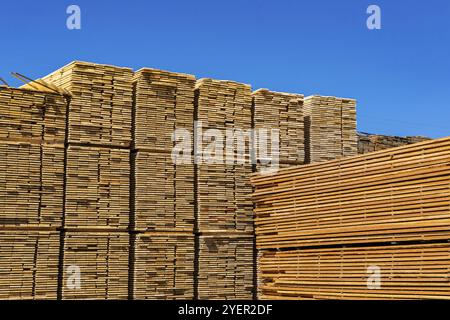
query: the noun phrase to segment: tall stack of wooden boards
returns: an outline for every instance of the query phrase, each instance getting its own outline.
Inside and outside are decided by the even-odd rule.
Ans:
[[[256,203],[256,239],[259,252],[259,299],[389,299],[450,298],[448,269],[450,265],[450,198],[450,137],[376,152],[354,157],[282,170],[273,176],[253,176],[252,181],[256,189],[254,196]]]
[[[196,240],[198,259],[196,268],[197,278],[197,294],[199,299],[252,299],[254,294],[253,249],[253,225],[251,193],[252,189],[249,180],[252,169],[250,158],[250,140],[247,134],[252,126],[252,104],[251,89],[249,85],[234,82],[209,79],[201,79],[196,82],[195,101],[196,139],[194,154],[196,158]],[[208,132],[217,133],[222,139],[213,138]],[[230,142],[234,147],[226,148],[225,141]],[[245,149],[243,153],[239,153],[240,148]]]
[[[65,175],[65,204],[61,236],[62,250],[62,277],[60,287],[60,296],[64,299],[128,299],[129,228],[130,176],[131,123],[133,98],[132,85],[133,70],[126,68],[82,62],[74,62],[43,78],[45,82],[66,90],[71,93],[67,123],[68,131],[66,145],[67,153]],[[73,269],[80,272],[80,286],[69,283]]]
[[[64,176],[64,152],[66,100],[60,95],[24,89],[14,89],[0,86],[0,164],[1,170],[0,181],[0,299],[56,299],[58,282],[59,245],[60,240],[58,229],[62,223]]]
[[[358,153],[361,154],[398,147],[405,145],[417,143],[422,141],[431,140],[425,137],[419,136],[410,136],[404,137],[396,136],[378,135],[372,134],[358,133]]]
[[[304,98],[304,109],[306,129],[306,139],[307,143],[305,146],[308,157],[307,162],[312,163],[336,159],[356,155],[357,153],[356,116],[356,101],[352,99],[341,98],[329,96],[319,96],[315,95]]]
[[[190,133],[184,145],[188,156],[192,157],[192,136],[194,113],[194,95],[195,77],[190,75],[145,68],[136,72],[134,76],[135,107],[133,121],[134,144],[132,162],[133,182],[133,205],[134,217],[133,221],[134,239],[132,292],[135,299],[194,299],[194,167],[192,161],[183,161],[171,155],[178,141],[174,135],[175,129],[182,133]]]

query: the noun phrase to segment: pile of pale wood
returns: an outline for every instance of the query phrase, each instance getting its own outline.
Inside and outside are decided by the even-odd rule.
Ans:
[[[59,247],[60,239],[57,228],[61,227],[62,221],[64,187],[64,151],[66,100],[58,94],[46,93],[33,90],[0,87],[0,163],[1,169],[0,186],[0,299],[53,299],[57,297]]]
[[[357,151],[356,116],[356,101],[352,99],[340,98],[329,96],[319,96],[315,95],[304,98],[304,105],[305,123],[306,129],[305,133],[307,142],[305,147],[306,149],[308,163],[320,162],[330,160],[356,155]]]
[[[232,81],[224,81],[209,79],[201,79],[196,83],[195,119],[201,122],[202,135],[198,138],[200,142],[194,152],[197,158],[196,173],[196,227],[198,240],[198,265],[197,278],[199,299],[251,299],[253,295],[253,225],[251,193],[252,189],[248,179],[252,171],[250,159],[250,139],[244,140],[244,155],[238,155],[237,130],[244,135],[252,128],[252,99],[250,86]],[[223,141],[215,140],[207,133],[210,128],[221,135]],[[225,144],[227,140],[234,142],[232,150],[227,149]],[[215,145],[216,141],[224,143]],[[208,150],[215,150],[209,154]]]
[[[416,143],[431,139],[425,137],[419,136],[408,136],[404,137],[396,136],[378,135],[372,134],[358,133],[358,153],[363,154],[376,151],[388,149]]]
[[[398,298],[450,298],[448,287],[448,276],[444,271],[449,261],[448,241],[450,233],[450,171],[448,166],[450,159],[450,138],[444,138],[344,159],[286,169],[272,176],[253,176],[252,181],[256,189],[254,196],[256,203],[256,241],[259,252],[259,286],[261,298]],[[375,289],[369,286],[371,272],[377,268],[381,271],[381,287]]]

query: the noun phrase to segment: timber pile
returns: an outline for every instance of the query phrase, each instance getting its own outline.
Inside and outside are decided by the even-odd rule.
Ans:
[[[431,140],[425,137],[419,136],[411,136],[403,137],[395,136],[377,135],[358,133],[358,153],[361,154],[397,147],[405,145],[417,143],[422,141]]]
[[[231,300],[240,299],[252,299],[253,295],[253,235],[201,235],[199,240],[198,285],[198,298],[214,300],[223,299]]]
[[[82,227],[112,227],[125,230],[129,224],[129,205],[130,179],[129,150],[94,147],[68,146],[66,201],[66,211],[65,226],[73,228]]]
[[[307,162],[319,162],[357,155],[357,150],[356,115],[356,101],[352,99],[339,98],[328,96],[309,96],[304,99],[304,108],[306,132],[306,152],[309,158]]]
[[[128,273],[129,251],[129,237],[128,233],[123,232],[78,232],[68,231],[65,236],[64,249],[64,281],[62,291],[62,295],[63,299],[128,299]],[[80,287],[77,287],[73,277],[75,274],[73,267],[79,268],[80,274]]]
[[[172,135],[176,129],[185,129],[192,133],[194,117],[194,95],[195,77],[191,75],[146,68],[136,71],[134,78],[135,94],[134,144],[136,149],[144,149],[148,151],[159,151],[171,153],[176,141],[172,141]]]
[[[98,144],[112,146],[129,147],[131,143],[131,126],[133,91],[132,86],[132,69],[84,62],[75,61],[41,79],[50,84],[69,91],[71,95],[69,115],[68,116],[69,126],[68,139],[70,143]]]
[[[448,292],[448,276],[443,270],[449,266],[448,240],[450,236],[450,168],[450,138],[443,138],[335,161],[285,169],[273,176],[255,176],[251,179],[256,188],[254,196],[256,202],[255,217],[257,248],[261,250],[259,267],[260,296],[266,298],[286,297],[295,298],[436,298],[449,297]],[[365,269],[369,263],[381,267],[381,273],[390,275],[382,284],[381,288],[371,292],[363,284]],[[275,253],[273,251],[282,248],[287,251]],[[349,244],[356,248],[344,249]],[[440,244],[433,247],[429,241]],[[430,265],[437,269],[429,271]],[[321,246],[335,247],[326,249]]]
[[[57,294],[58,276],[59,236],[58,232],[40,231],[10,230],[0,230],[0,299],[56,299]]]
[[[64,147],[53,145],[38,145],[21,142],[0,141],[0,167],[3,168],[0,177],[1,188],[0,193],[0,226],[17,226],[60,227],[62,220],[64,167]]]
[[[288,163],[303,164],[305,160],[304,143],[305,145],[304,136],[303,101],[303,95],[277,92],[270,91],[266,89],[260,89],[252,93],[254,112],[254,127],[257,135],[258,130],[264,129],[267,130],[268,137],[270,138],[270,129],[279,129],[279,163]],[[267,144],[267,156],[271,156],[271,145]],[[256,150],[260,150],[259,140],[256,137]],[[260,160],[261,154],[256,159]]]
[[[194,295],[194,235],[186,233],[146,233],[144,234],[138,234],[135,247],[134,294],[134,299],[193,299]]]
[[[450,288],[448,271],[450,264],[450,243],[399,245],[348,248],[308,249],[284,251],[264,251],[260,258],[260,276],[263,280],[259,288],[261,299],[409,299],[450,299]],[[372,270],[380,270],[381,280],[379,289],[367,288],[374,285],[369,277]]]
[[[59,95],[30,90],[0,87],[0,140],[4,140],[39,144],[42,142],[56,144],[60,144],[64,143],[65,135],[66,104],[65,98]]]
[[[173,162],[170,153],[163,153],[139,151],[135,157],[135,191],[134,200],[136,229],[143,231],[149,230],[166,231],[187,231],[193,232],[194,226],[194,168],[193,164],[177,164]]]
[[[226,164],[203,164],[198,166],[197,171],[198,172],[197,179],[198,188],[197,192],[198,212],[197,222],[199,231],[204,232],[218,231],[225,232],[252,232],[253,228],[253,204],[251,198],[252,188],[249,181],[249,177],[252,172],[252,167],[248,164],[224,165]]]

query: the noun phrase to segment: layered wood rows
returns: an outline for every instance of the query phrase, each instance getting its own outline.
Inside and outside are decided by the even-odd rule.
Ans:
[[[410,136],[404,137],[394,136],[378,135],[370,134],[358,133],[358,153],[361,154],[393,148],[425,141],[430,139],[425,137],[419,136]]]
[[[353,156],[357,154],[356,113],[356,101],[352,99],[339,98],[330,96],[310,96],[305,98],[304,103],[304,109],[306,129],[305,133],[307,142],[306,147],[306,152],[308,156],[307,162],[318,162],[336,159],[344,157]]]
[[[434,298],[450,297],[447,288],[448,275],[439,272],[439,268],[448,267],[448,248],[450,213],[450,172],[448,166],[450,159],[450,137],[339,160],[286,169],[273,176],[255,176],[252,180],[256,188],[254,195],[257,205],[255,213],[257,247],[261,250],[260,264],[261,298],[350,298],[354,297],[367,298]],[[382,280],[381,289],[371,290],[365,284],[367,277],[362,277],[369,263],[381,269]],[[396,248],[391,243],[406,243]],[[343,249],[350,244],[355,249]],[[435,246],[430,241],[443,243]],[[329,249],[320,249],[324,246],[333,247]],[[282,252],[273,252],[279,249],[287,250]]]

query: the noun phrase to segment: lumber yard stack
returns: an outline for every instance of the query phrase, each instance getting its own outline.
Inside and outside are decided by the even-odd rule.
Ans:
[[[58,282],[59,245],[60,239],[58,229],[62,223],[63,202],[65,121],[67,104],[65,98],[58,94],[25,89],[17,89],[0,86],[0,164],[1,168],[0,213],[0,299],[56,299]]]
[[[133,132],[134,142],[132,156],[133,185],[132,189],[133,199],[132,203],[134,215],[132,223],[133,233],[132,278],[131,289],[134,299],[194,299],[194,217],[194,167],[192,159],[192,135],[194,116],[194,95],[195,77],[191,75],[146,68],[136,72],[133,79],[134,84],[135,100],[133,123]],[[189,134],[185,140],[173,136],[175,131]],[[179,153],[171,153],[178,144],[182,147]],[[189,159],[183,159],[183,152],[187,155]]]
[[[395,136],[380,135],[370,134],[358,132],[358,154],[362,154],[391,148],[398,147],[405,145],[417,143],[423,141],[430,140],[429,138],[420,136],[409,136],[405,137]]]
[[[312,163],[325,161],[357,155],[358,145],[356,126],[356,101],[352,99],[324,96],[313,95],[305,98],[304,101],[305,126],[306,130],[305,134],[307,142],[305,146],[307,157],[307,163]]]
[[[284,169],[272,176],[252,176],[252,182],[256,189],[254,196],[256,203],[255,215],[256,241],[259,251],[258,278],[260,299],[403,299],[450,298],[448,269],[450,260],[449,242],[450,228],[450,169],[450,138],[444,138],[332,161]]]
[[[60,294],[63,299],[128,299],[128,277],[130,206],[130,160],[133,89],[132,84],[133,70],[126,68],[76,61],[41,79],[47,84],[61,88],[70,93],[70,100],[67,124],[65,183],[65,207],[61,234],[62,258],[62,279],[60,285]],[[71,282],[75,271],[79,273],[81,283]]]
[[[252,299],[254,294],[253,247],[253,219],[251,195],[252,188],[248,179],[253,170],[250,158],[250,139],[248,135],[252,122],[252,102],[250,85],[235,82],[209,79],[199,79],[196,84],[195,99],[196,143],[195,151],[196,163],[196,241],[198,259],[196,269],[197,285],[197,294],[199,299]],[[210,133],[215,133],[223,138],[215,140]],[[226,148],[225,141],[232,141],[232,148]]]

